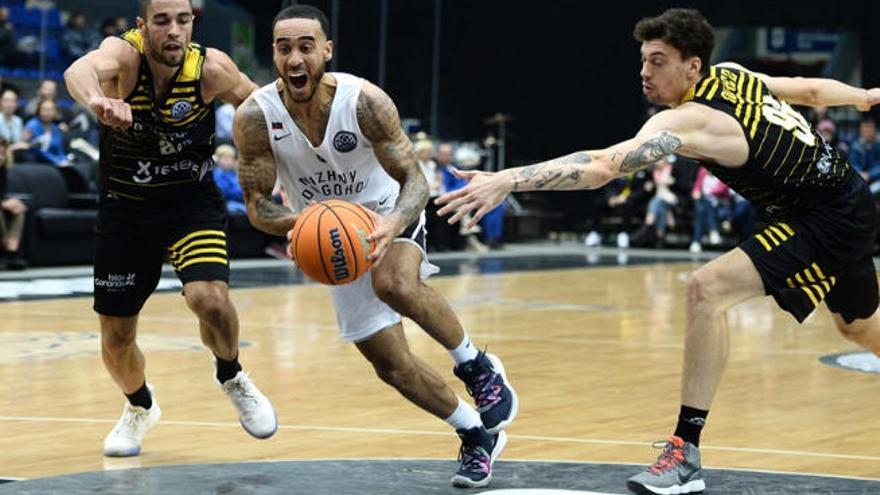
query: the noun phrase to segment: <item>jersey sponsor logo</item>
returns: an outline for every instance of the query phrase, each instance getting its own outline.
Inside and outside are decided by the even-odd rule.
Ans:
[[[170,164],[156,165],[149,161],[138,161],[138,170],[134,176],[132,176],[132,181],[137,184],[151,184],[155,178],[169,177],[173,180],[181,180],[180,172],[187,173],[188,177],[198,177],[198,181],[203,180],[208,173],[213,169],[213,162],[210,158],[200,164],[190,160],[181,160]]]
[[[333,140],[333,144],[334,148],[341,153],[346,153],[352,151],[357,147],[358,139],[354,133],[342,130],[336,133]]]
[[[349,272],[341,238],[338,229],[334,228],[330,230],[331,246],[335,249],[330,258],[330,260],[333,266],[334,276],[337,281],[343,280],[349,276]]]
[[[185,101],[177,101],[172,107],[172,118],[175,120],[181,120],[188,114],[192,111],[192,106],[189,102]]]

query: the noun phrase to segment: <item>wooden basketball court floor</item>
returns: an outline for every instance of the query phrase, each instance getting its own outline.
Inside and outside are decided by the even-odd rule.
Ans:
[[[307,284],[235,289],[231,293],[241,318],[242,364],[276,407],[281,427],[273,439],[252,440],[239,426],[232,408],[213,381],[211,355],[200,347],[195,320],[176,291],[154,294],[140,318],[140,339],[147,358],[147,378],[155,385],[164,420],[146,437],[142,456],[130,459],[104,459],[101,454],[101,440],[118,418],[124,399],[101,366],[97,320],[88,297],[6,302],[0,305],[0,401],[0,478],[35,478],[70,473],[142,466],[305,459],[402,458],[455,459],[459,442],[447,425],[412,406],[378,380],[354,347],[339,340],[329,297],[322,286]],[[637,463],[651,463],[658,453],[649,444],[670,434],[678,409],[687,275],[700,263],[673,261],[621,266],[592,266],[584,259],[579,267],[487,273],[465,266],[459,275],[434,277],[428,282],[449,298],[475,341],[501,357],[520,396],[520,411],[502,459]],[[824,306],[801,326],[766,298],[745,303],[730,312],[731,348],[729,365],[703,435],[704,466],[880,478],[880,421],[880,376],[828,367],[817,360],[822,355],[856,349],[838,335]],[[463,388],[452,374],[450,357],[411,321],[404,322],[411,349],[438,369],[463,397]]]

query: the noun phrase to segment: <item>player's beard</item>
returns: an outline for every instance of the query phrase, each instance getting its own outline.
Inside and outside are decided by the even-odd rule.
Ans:
[[[145,49],[149,57],[154,61],[163,65],[174,68],[181,66],[185,58],[186,44],[181,43],[181,47],[175,55],[169,53],[165,53],[160,44],[158,48],[154,47],[152,42],[147,42]]]
[[[314,74],[308,74],[308,80],[306,84],[311,84],[307,95],[303,96],[299,94],[297,89],[286,75],[282,76],[289,96],[295,103],[307,103],[313,98],[322,80],[326,70],[326,68],[323,64]]]

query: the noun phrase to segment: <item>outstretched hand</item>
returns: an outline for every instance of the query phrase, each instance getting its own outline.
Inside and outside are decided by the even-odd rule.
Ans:
[[[474,212],[465,227],[473,227],[479,220],[502,202],[512,189],[512,184],[502,174],[478,171],[461,171],[453,168],[453,172],[457,177],[469,180],[465,187],[445,194],[435,200],[435,204],[444,206],[437,211],[438,215],[445,215],[451,212],[455,212],[448,220],[449,225],[459,222],[468,214]]]

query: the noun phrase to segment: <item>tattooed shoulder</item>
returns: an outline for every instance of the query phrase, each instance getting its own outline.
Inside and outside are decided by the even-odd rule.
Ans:
[[[358,123],[364,136],[372,142],[392,139],[400,130],[400,123],[397,109],[392,100],[385,92],[371,83],[365,82],[357,102],[357,115]]]
[[[629,173],[653,164],[659,161],[663,158],[676,152],[682,147],[681,139],[677,136],[664,130],[659,136],[650,139],[644,142],[625,156],[620,166],[620,172],[625,173]]]
[[[269,149],[269,144],[265,117],[262,110],[253,97],[250,97],[238,107],[235,113],[233,124],[234,142],[242,154],[247,154],[264,151]]]

